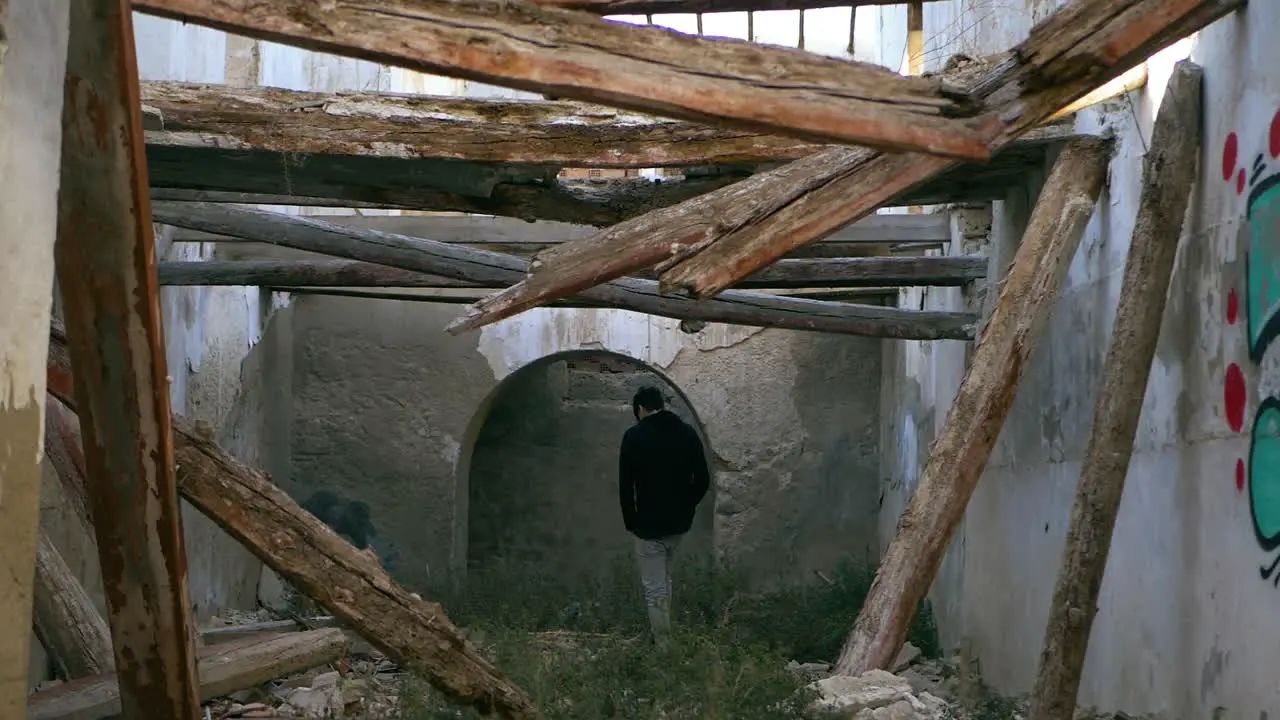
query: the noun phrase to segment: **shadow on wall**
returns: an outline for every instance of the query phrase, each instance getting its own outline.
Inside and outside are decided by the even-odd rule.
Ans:
[[[567,580],[601,580],[613,558],[631,551],[631,539],[623,527],[617,493],[618,450],[624,432],[635,422],[630,399],[642,385],[660,387],[670,409],[695,427],[706,443],[706,434],[683,392],[664,376],[642,363],[624,356],[597,351],[576,351],[548,356],[511,374],[493,391],[473,420],[468,453],[459,465],[459,503],[466,502],[458,539],[465,550],[457,565],[466,572],[523,576],[550,575]],[[713,490],[700,506],[693,528],[682,545],[680,555],[684,561],[705,560],[712,552]]]

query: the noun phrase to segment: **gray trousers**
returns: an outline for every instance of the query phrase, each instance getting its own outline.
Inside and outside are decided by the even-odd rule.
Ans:
[[[677,535],[651,540],[636,538],[635,545],[644,597],[650,624],[655,640],[664,641],[670,630],[671,570],[675,551],[682,537]]]

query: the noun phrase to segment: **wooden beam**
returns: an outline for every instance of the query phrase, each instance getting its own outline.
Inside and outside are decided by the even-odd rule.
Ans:
[[[257,686],[277,678],[306,670],[339,659],[347,646],[346,636],[339,628],[328,628],[295,633],[286,633],[209,646],[201,648],[199,666],[199,698],[205,701]],[[107,673],[62,684],[30,696],[26,709],[28,720],[94,720],[116,716],[122,713],[120,684],[115,673]]]
[[[638,269],[658,264],[663,273],[663,289],[680,289],[698,297],[711,296],[795,249],[818,240],[957,166],[953,160],[928,155],[883,154],[867,149],[833,148],[685,202],[632,219],[580,241],[565,244],[537,257],[530,278],[477,304],[449,329],[455,333],[475,328]],[[1145,60],[1147,56],[1242,5],[1244,0],[1075,0],[1033,29],[1030,37],[997,63],[955,62],[943,73],[955,83],[968,86],[1002,124],[992,143],[1000,148],[1065,106]]]
[[[902,4],[902,0],[525,0],[536,4],[583,11],[605,16],[620,15],[691,13],[752,12],[782,10],[805,10],[838,7],[858,8]],[[938,0],[923,0],[930,3]]]
[[[451,697],[513,719],[533,718],[532,704],[522,691],[497,673],[449,620],[438,604],[422,600],[390,579],[372,554],[354,548],[271,483],[267,475],[244,466],[202,433],[175,422],[174,445],[181,494],[266,564],[399,664],[422,675]],[[51,353],[48,375],[72,378],[69,368],[53,366],[58,357]],[[55,326],[50,334],[51,345],[61,342]]]
[[[662,28],[610,22],[581,13],[523,3],[497,5],[486,0],[337,0],[319,5],[280,0],[269,2],[182,0],[133,0],[141,11],[253,37],[432,73],[695,121],[777,133],[820,142],[853,143],[901,151],[907,150],[984,161],[991,155],[983,134],[960,116],[973,109],[935,79],[905,78],[882,67],[821,56],[789,48],[692,36]]]
[[[264,150],[282,153],[441,159],[475,162],[565,166],[580,168],[652,168],[792,160],[822,149],[826,146],[780,136],[732,130],[580,103],[518,100],[490,100],[382,93],[317,93],[265,87],[243,88],[151,81],[141,86],[148,145],[227,150]]]
[[[131,10],[128,0],[71,3],[70,45],[65,90],[57,259],[72,364],[77,376],[96,380],[76,384],[76,404],[81,415],[90,496],[120,684],[122,714],[127,718],[195,718],[198,712],[195,656],[169,424],[169,399],[162,342],[139,105]]]
[[[109,627],[87,592],[48,537],[42,532],[39,539],[36,560],[33,624],[37,636],[53,661],[62,679],[71,680],[112,671],[114,667]]]
[[[481,297],[480,292],[463,289],[417,289],[409,288],[390,291],[372,288],[305,287],[285,286],[268,286],[264,289],[298,295],[318,295],[364,299],[387,300],[444,304],[471,304]],[[854,288],[850,289],[808,289],[765,291],[769,296],[778,297],[882,305],[886,299],[896,297],[898,288]],[[574,298],[569,298],[552,303],[548,307],[583,308],[608,308],[612,307],[599,302]]]
[[[495,282],[467,282],[369,263],[345,260],[315,261],[213,261],[162,262],[157,266],[160,285],[211,286],[252,286],[434,288],[461,287],[483,288],[506,287]],[[885,257],[881,258],[843,258],[820,260],[783,260],[744,280],[738,287],[757,289],[912,286],[959,286],[986,276],[988,261],[982,257]]]
[[[951,538],[962,517],[1011,406],[1022,375],[1038,343],[1044,325],[1058,297],[1059,288],[1093,211],[1106,177],[1111,145],[1102,141],[1081,141],[1064,149],[1044,185],[994,309],[959,388],[939,437],[935,440],[916,489],[898,523],[896,535],[887,548],[866,601],[837,663],[837,673],[853,675],[890,666],[903,643],[909,626],[934,579]]]
[[[1186,60],[1176,65],[1153,126],[1149,153],[1145,156],[1138,213],[1130,245],[1109,348],[1095,405],[1094,420],[1079,477],[1066,545],[1046,628],[1045,640],[1029,713],[1030,720],[1072,720],[1103,579],[1168,294],[1174,262],[1190,200],[1201,143],[1203,70]]]
[[[419,238],[335,225],[315,219],[223,205],[187,203],[157,203],[152,211],[156,222],[250,239],[343,258],[436,275],[474,283],[515,283],[527,273],[528,263],[517,257]],[[697,302],[659,294],[656,283],[626,277],[582,293],[581,298],[617,308],[682,319],[906,339],[971,339],[975,317],[969,314],[937,313],[780,297],[734,290],[715,299]]]
[[[0,718],[22,718],[28,689],[34,569],[39,530],[41,467],[41,432],[46,379],[38,367],[46,352],[47,338],[42,330],[49,322],[54,283],[53,247],[56,235],[59,136],[63,78],[68,39],[67,0],[5,0],[0,3],[0,169],[0,284],[3,288],[4,311],[0,313],[0,435]]]

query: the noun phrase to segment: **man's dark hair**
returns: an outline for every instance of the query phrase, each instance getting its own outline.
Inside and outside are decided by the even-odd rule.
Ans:
[[[633,397],[632,403],[633,407],[633,414],[638,417],[641,408],[654,412],[660,411],[664,409],[664,400],[660,390],[652,386],[645,386],[638,390]]]

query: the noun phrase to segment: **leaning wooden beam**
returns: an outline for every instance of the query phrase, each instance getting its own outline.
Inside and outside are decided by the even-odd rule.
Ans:
[[[375,558],[351,546],[272,483],[265,474],[242,465],[210,439],[175,419],[174,446],[179,488],[183,496],[243,544],[262,561],[399,664],[419,673],[453,698],[517,719],[534,717],[532,703],[521,690],[498,674],[448,619],[438,604],[421,600],[390,579]],[[59,357],[50,352],[48,375],[72,378],[69,368],[54,366]],[[51,346],[61,342],[56,326],[50,334]],[[54,394],[65,402],[75,402],[61,394],[61,385]]]
[[[864,149],[835,147],[683,203],[628,220],[582,241],[567,243],[537,257],[528,279],[477,304],[448,329],[455,333],[473,329],[596,284],[656,264],[663,270],[663,289],[680,289],[700,297],[711,296],[795,249],[826,236],[957,165],[938,156],[878,153]],[[966,84],[1004,124],[992,143],[997,147],[1007,144],[1066,105],[1144,61],[1148,55],[1244,4],[1242,0],[1075,0],[1033,29],[1032,34],[1000,63],[950,67],[954,82]]]
[[[66,74],[57,253],[57,268],[72,363],[78,377],[95,381],[76,383],[76,402],[81,418],[89,489],[125,717],[194,718],[199,711],[196,689],[196,665],[169,422],[169,398],[162,342],[139,105],[131,10],[128,0],[71,3],[70,47]]]
[[[916,489],[898,523],[897,532],[886,551],[867,598],[837,663],[837,673],[855,675],[889,666],[904,641],[910,623],[930,587],[951,538],[962,517],[1011,406],[1022,375],[1039,340],[1043,326],[1058,297],[1059,288],[1093,211],[1105,180],[1111,148],[1105,141],[1080,141],[1063,150],[1043,188],[994,309],[946,419],[943,430],[934,443]]]
[[[28,689],[34,570],[39,529],[41,468],[41,435],[46,378],[39,366],[45,355],[54,283],[53,249],[56,238],[59,136],[56,119],[61,113],[63,76],[68,39],[67,0],[8,0],[0,3],[0,169],[0,279],[4,311],[0,313],[0,436],[0,718],[22,718]]]
[[[821,142],[848,143],[982,160],[991,154],[982,134],[962,116],[972,109],[936,80],[903,77],[879,66],[830,58],[789,48],[687,35],[655,26],[636,26],[607,21],[581,13],[523,3],[495,4],[486,0],[377,0],[296,4],[290,1],[209,3],[202,0],[133,0],[138,10],[258,38],[439,74],[673,117],[752,130],[766,130]]]
[[[783,10],[801,10],[840,7],[866,7],[901,4],[903,0],[525,0],[537,4],[584,11],[602,15],[630,15],[653,14],[741,12],[753,12]]]
[[[71,680],[111,671],[114,667],[110,630],[87,592],[48,537],[42,532],[38,543],[35,579],[33,624],[37,636],[53,661],[62,679]]]
[[[471,304],[482,296],[476,291],[468,292],[464,289],[418,289],[382,290],[368,288],[304,287],[290,286],[263,286],[267,290],[298,295],[319,295],[350,298],[445,304]],[[809,289],[768,291],[769,296],[778,297],[883,305],[886,298],[895,297],[899,288],[858,288],[854,289]],[[552,302],[548,307],[580,308],[612,308],[602,303],[572,298]]]
[[[152,215],[157,222],[285,246],[307,251],[477,283],[513,283],[525,275],[529,263],[517,257],[424,239],[335,225],[315,219],[223,205],[188,203],[155,203]],[[673,318],[904,339],[971,339],[975,317],[969,314],[939,313],[806,300],[733,290],[711,300],[697,301],[661,295],[655,282],[624,278],[581,293],[581,298],[613,307]]]
[[[201,648],[198,670],[200,700],[205,701],[257,686],[283,676],[303,671],[338,659],[346,649],[346,635],[336,627],[260,637]],[[26,709],[28,720],[96,720],[120,715],[123,709],[118,678],[115,673],[106,673],[62,684],[30,696]],[[157,715],[139,716],[153,719]]]
[[[470,287],[477,288],[507,287],[497,282],[467,282],[369,263],[345,260],[315,261],[212,261],[162,262],[157,265],[160,285],[211,286],[383,287],[422,288]],[[917,257],[842,258],[819,260],[782,260],[746,279],[737,287],[757,289],[911,286],[960,286],[986,276],[988,260],[981,257]]]
[[[1188,207],[1201,143],[1202,110],[1201,103],[1202,70],[1188,61],[1176,65],[1152,130],[1149,153],[1145,156],[1138,213],[1129,251],[1108,354],[1102,373],[1089,442],[1083,460],[1066,545],[1046,628],[1045,641],[1028,717],[1032,720],[1071,720],[1074,716],[1081,675],[1119,509],[1160,329],[1177,249]]]

